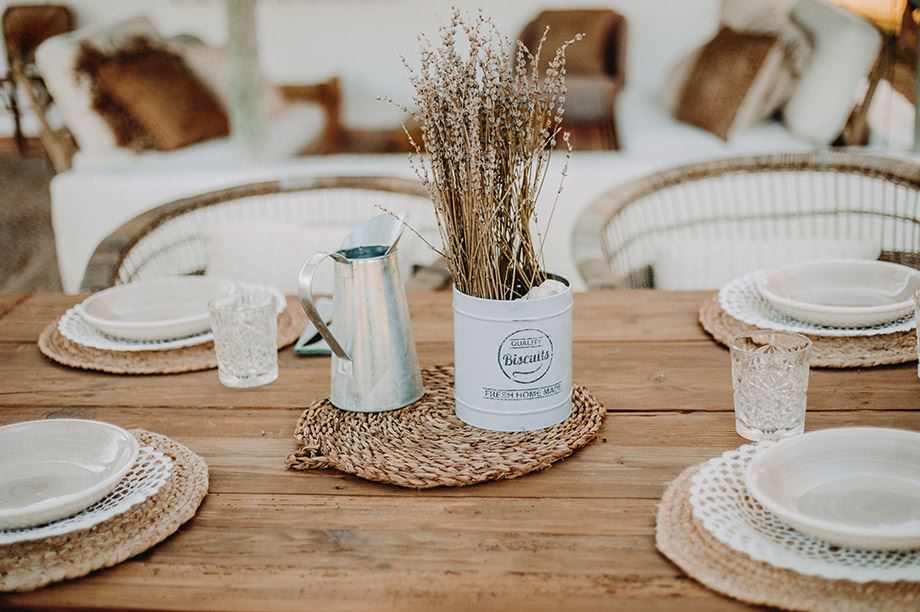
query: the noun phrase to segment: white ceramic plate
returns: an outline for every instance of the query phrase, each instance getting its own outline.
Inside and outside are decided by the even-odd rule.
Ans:
[[[125,475],[137,459],[139,448],[136,438],[124,429],[104,422],[73,419],[55,419],[26,422],[0,427],[0,529],[18,528],[42,524],[72,515],[92,505],[107,495]]]
[[[909,315],[913,310],[913,294],[920,289],[920,271],[894,263],[865,260],[840,259],[808,262],[790,265],[764,275],[758,281],[758,288],[763,297],[782,313],[805,322],[834,327],[869,327],[894,321]]]
[[[906,550],[920,547],[920,433],[903,430],[880,428],[840,428],[813,432],[781,441],[754,457],[745,474],[749,493],[768,510],[796,529],[839,546],[880,550]]]
[[[213,341],[213,335],[209,329],[203,333],[182,338],[163,340],[130,340],[113,337],[103,333],[83,319],[82,306],[78,304],[63,314],[58,323],[59,332],[70,341],[85,346],[102,350],[122,352],[137,352],[178,349],[202,344]],[[283,293],[274,287],[244,283],[238,283],[239,287],[245,290],[259,290],[271,292],[277,301],[277,311],[279,315],[286,309],[287,302]]]
[[[88,529],[118,515],[122,514],[156,494],[169,480],[174,464],[173,460],[160,451],[148,446],[142,446],[135,464],[107,495],[97,502],[76,514],[36,526],[11,529],[0,528],[0,547],[13,543],[38,540]]]
[[[116,286],[93,294],[80,305],[79,314],[91,325],[103,333],[113,337],[136,341],[165,340],[188,337],[208,331],[209,327],[208,302],[214,297],[233,290],[235,284],[226,280],[204,277],[174,277],[136,282]]]
[[[718,297],[721,308],[732,317],[755,327],[804,334],[810,336],[835,337],[866,337],[890,334],[913,330],[915,326],[915,318],[912,313],[905,317],[885,324],[868,327],[829,327],[806,322],[791,317],[781,312],[762,296],[757,286],[758,280],[763,276],[764,272],[756,272],[731,281],[720,289]]]
[[[703,463],[694,475],[690,491],[690,502],[696,523],[725,545],[756,560],[806,575],[818,576],[832,580],[844,579],[862,583],[876,581],[885,582],[920,581],[920,549],[901,551],[869,550],[838,546],[795,529],[768,510],[750,495],[745,481],[748,467],[753,458],[775,442],[766,441],[755,444],[746,444]]]

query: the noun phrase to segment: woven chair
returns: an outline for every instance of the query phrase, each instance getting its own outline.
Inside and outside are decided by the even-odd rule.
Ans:
[[[323,177],[280,180],[233,187],[168,203],[143,213],[122,225],[101,242],[90,259],[80,289],[89,292],[137,280],[183,275],[202,275],[208,272],[207,229],[219,223],[268,222],[307,228],[348,229],[370,217],[382,213],[379,207],[392,211],[410,212],[412,227],[433,244],[439,244],[438,231],[429,198],[420,183],[406,179],[366,177]],[[418,264],[430,263],[431,257],[412,262]]]
[[[47,5],[14,5],[6,8],[0,20],[10,75],[18,91],[24,93],[40,126],[40,140],[56,172],[62,172],[70,168],[77,146],[67,127],[55,125],[49,114],[52,100],[35,66],[34,52],[40,44],[50,37],[71,31],[74,27],[71,9],[65,6]],[[18,136],[18,113],[16,119]]]
[[[879,245],[882,259],[920,268],[920,164],[843,150],[737,158],[678,167],[623,184],[604,194],[583,211],[573,230],[573,255],[583,278],[590,288],[655,287],[653,265],[657,254],[679,240],[713,241],[728,240],[755,245],[774,240],[856,239]]]

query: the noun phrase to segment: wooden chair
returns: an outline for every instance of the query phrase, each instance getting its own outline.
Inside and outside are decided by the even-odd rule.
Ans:
[[[88,292],[137,280],[180,275],[199,275],[207,273],[209,264],[205,232],[213,224],[230,221],[272,222],[305,227],[351,227],[370,216],[381,213],[377,205],[390,210],[405,210],[414,214],[413,227],[434,245],[440,241],[428,194],[420,183],[408,179],[369,177],[323,177],[288,179],[238,186],[187,198],[163,205],[143,213],[119,227],[99,244],[87,266],[80,290]],[[422,221],[426,212],[431,218],[431,222]]]
[[[543,11],[523,29],[518,39],[530,50],[535,52],[545,31],[549,27],[547,42],[543,46],[541,56],[543,64],[550,59],[560,44],[580,33],[586,33],[586,38],[569,47],[567,55],[566,129],[577,131],[600,131],[604,148],[615,150],[619,148],[615,111],[617,98],[625,83],[627,26],[625,18],[611,10],[575,10]]]
[[[55,171],[60,172],[70,168],[73,155],[77,150],[77,145],[67,128],[53,125],[48,116],[48,109],[53,103],[35,66],[34,55],[36,48],[47,39],[53,36],[71,31],[74,23],[72,13],[68,7],[55,5],[14,5],[6,8],[0,20],[11,82],[26,95],[29,104],[39,123],[41,143]],[[15,114],[17,141],[21,136],[19,125],[19,105],[13,92],[11,101]]]
[[[673,241],[689,238],[700,241],[734,240],[740,243],[789,239],[858,239],[879,244],[881,259],[920,268],[920,164],[844,150],[737,158],[678,167],[623,184],[604,194],[582,212],[572,233],[573,255],[582,276],[590,288],[654,287],[653,258]]]

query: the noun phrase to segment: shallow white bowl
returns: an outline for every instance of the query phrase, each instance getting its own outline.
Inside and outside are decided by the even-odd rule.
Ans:
[[[135,463],[140,449],[136,438],[124,429],[104,422],[74,419],[55,419],[26,422],[0,427],[0,529],[11,529],[42,524],[72,515],[96,503],[111,491]]]
[[[920,289],[920,271],[894,263],[865,260],[842,259],[815,261],[790,265],[764,275],[758,281],[758,289],[763,297],[782,313],[802,321],[830,327],[867,327],[891,322],[910,314],[913,309],[912,295]]]
[[[205,332],[209,329],[208,303],[212,298],[232,290],[235,284],[226,280],[204,277],[173,277],[162,279],[139,281],[110,288],[92,295],[81,304],[80,313],[85,320],[101,332],[114,337],[137,341],[166,340],[186,337]]]
[[[759,453],[748,465],[746,483],[749,493],[768,510],[796,529],[840,546],[879,550],[902,550],[920,547],[920,433],[903,430],[880,428],[839,428],[813,432],[783,440]]]

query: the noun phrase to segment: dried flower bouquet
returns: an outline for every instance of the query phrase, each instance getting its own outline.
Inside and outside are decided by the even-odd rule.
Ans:
[[[416,119],[421,128],[421,145],[406,132],[415,150],[410,161],[434,203],[443,246],[439,253],[443,256],[458,290],[473,297],[503,300],[518,298],[545,280],[541,251],[552,211],[541,233],[536,212],[536,203],[547,174],[551,154],[559,138],[565,145],[566,157],[555,199],[559,198],[571,148],[568,134],[561,131],[565,101],[565,52],[568,45],[581,38],[581,34],[564,44],[541,71],[540,56],[545,35],[534,52],[500,34],[492,21],[481,14],[471,19],[455,9],[449,24],[439,28],[440,42],[436,49],[423,34],[421,38],[421,67],[415,71],[405,62],[415,90],[415,111],[396,104]]]

